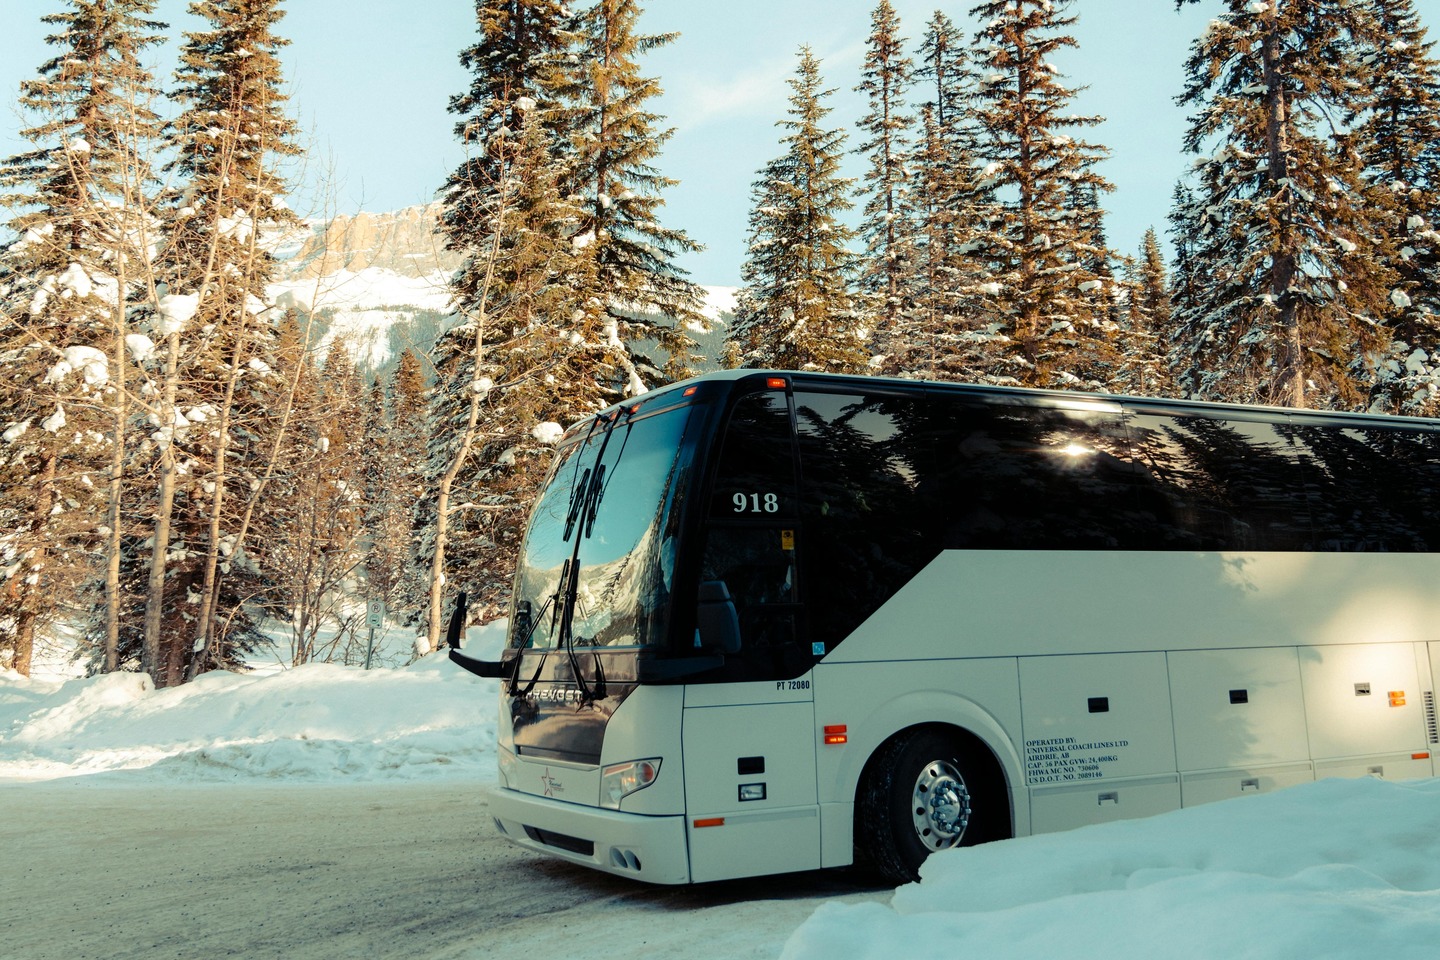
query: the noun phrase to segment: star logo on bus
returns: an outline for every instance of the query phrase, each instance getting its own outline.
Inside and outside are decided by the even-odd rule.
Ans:
[[[547,767],[541,775],[540,779],[543,789],[543,795],[547,797],[555,797],[557,793],[564,793],[562,783],[552,776]]]

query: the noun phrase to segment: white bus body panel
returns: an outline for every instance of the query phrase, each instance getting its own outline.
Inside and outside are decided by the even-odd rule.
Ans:
[[[1180,770],[1191,771],[1262,767],[1310,761],[1306,727],[1306,709],[1297,648],[1261,648],[1242,650],[1175,651],[1169,655],[1171,694],[1175,707],[1176,751]]]
[[[691,881],[684,816],[659,817],[639,816],[591,806],[584,806],[530,795],[501,787],[488,792],[488,808],[498,828],[510,839],[527,848],[602,871],[661,884],[682,884]],[[530,831],[542,831],[593,842],[593,853],[578,852],[531,838]]]
[[[1422,699],[1412,644],[1387,644],[1374,646],[1352,645],[1302,648],[1299,652],[1309,725],[1310,754],[1318,761],[1386,754],[1419,752],[1426,749]]]
[[[1173,773],[1165,776],[1140,778],[1115,782],[1091,781],[1082,784],[1033,789],[1031,799],[1033,832],[1037,833],[1063,830],[1096,823],[1150,816],[1180,807],[1180,789],[1177,776]]]
[[[692,864],[692,879],[697,882],[815,869],[820,866],[820,817],[816,799],[814,708],[811,698],[812,681],[808,676],[793,681],[720,685],[699,685],[686,688],[683,742],[685,764],[686,818]]]
[[[1093,822],[1150,815],[1180,806],[1170,694],[1164,653],[1128,653],[1022,658],[1019,662],[1027,785],[1031,788],[1032,830],[1041,833]]]
[[[986,743],[1001,764],[1010,787],[1011,819],[1018,836],[1029,832],[1030,812],[1023,793],[1023,765],[1014,745],[1021,742],[1020,689],[1014,657],[976,660],[939,660],[931,662],[837,663],[826,660],[814,669],[817,764],[823,835],[822,865],[840,866],[852,863],[854,800],[866,760],[895,732],[921,724],[942,723],[966,729]],[[822,743],[825,726],[845,726],[847,743],[830,745]]]
[[[867,759],[894,733],[921,724],[948,723],[984,741],[1004,771],[1017,837],[1267,791],[1327,776],[1425,777],[1437,773],[1433,679],[1440,665],[1440,555],[1311,553],[1216,554],[1031,551],[950,551],[942,554],[803,677],[794,681],[640,687],[617,709],[606,730],[602,764],[660,756],[658,782],[624,800],[620,812],[597,807],[599,772],[519,759],[512,767],[515,788],[494,791],[491,810],[507,834],[528,847],[617,874],[672,884],[843,865],[852,860],[854,799]],[[589,856],[535,842],[526,826],[595,841]],[[824,727],[845,726],[845,744],[824,744]],[[741,773],[740,759],[764,757],[764,774]],[[740,800],[740,786],[764,783],[764,799]],[[557,780],[574,802],[543,795]],[[501,717],[501,747],[510,746],[507,718]]]
[[[819,765],[826,865],[849,860],[840,850],[863,763],[879,744],[906,726],[932,722],[955,724],[980,737],[999,758],[1008,780],[1017,835],[1155,813],[1203,802],[1267,791],[1327,776],[1425,777],[1436,773],[1433,678],[1440,671],[1440,554],[947,551],[925,568],[817,666],[817,726],[855,716],[843,761],[821,747]],[[967,679],[1008,663],[1012,679],[967,687]],[[1091,698],[1108,698],[1108,710],[1091,713]]]
[[[955,550],[943,552],[825,658],[827,662],[1020,656],[1423,641],[1440,640],[1440,554],[1338,553],[1236,553]]]

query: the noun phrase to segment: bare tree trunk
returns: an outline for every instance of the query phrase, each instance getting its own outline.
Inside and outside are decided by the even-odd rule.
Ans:
[[[448,522],[449,504],[454,483],[474,446],[484,394],[481,383],[482,365],[485,349],[485,328],[488,294],[492,288],[495,267],[499,252],[500,236],[497,230],[493,239],[486,266],[485,278],[482,286],[479,310],[474,322],[475,330],[472,352],[472,375],[469,388],[467,419],[459,447],[441,480],[437,494],[435,541],[431,561],[426,641],[427,653],[438,649],[442,618],[445,552],[448,538]]]
[[[103,643],[103,672],[112,673],[119,669],[119,636],[121,593],[120,586],[122,531],[122,505],[128,405],[126,367],[126,294],[128,279],[124,256],[120,256],[117,277],[119,294],[114,315],[114,353],[113,357],[115,400],[110,472],[107,496],[107,535],[104,549],[106,560],[105,591],[105,637]]]
[[[14,635],[15,645],[12,669],[24,676],[29,676],[32,670],[36,631],[40,609],[35,601],[37,592],[46,588],[41,575],[50,557],[49,539],[38,535],[45,530],[55,502],[55,482],[58,458],[53,453],[46,457],[36,478],[37,482],[35,504],[32,512],[31,533],[34,538],[35,548],[25,562],[32,572],[20,581],[18,603],[14,613],[16,623]]]
[[[249,311],[241,304],[239,324],[216,429],[217,434],[211,479],[214,486],[207,527],[207,546],[201,590],[201,605],[197,626],[198,632],[193,641],[193,653],[186,674],[186,680],[193,680],[201,671],[213,648],[215,637],[213,620],[218,599],[217,579],[221,530],[228,475],[229,436],[236,389],[244,365],[249,328]]]
[[[150,674],[157,687],[166,685],[162,672],[161,630],[164,607],[165,581],[177,479],[174,429],[177,393],[179,349],[179,331],[172,331],[167,338],[167,349],[159,417],[161,433],[167,440],[160,451],[160,478],[154,527],[152,532],[151,557],[147,589],[141,670]]]

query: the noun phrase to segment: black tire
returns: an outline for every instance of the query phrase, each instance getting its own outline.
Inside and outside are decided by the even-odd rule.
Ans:
[[[1010,833],[1008,804],[1001,777],[983,746],[965,744],[960,737],[937,728],[921,727],[901,733],[881,747],[870,760],[862,780],[855,809],[856,864],[886,883],[900,884],[918,880],[920,867],[931,852],[1005,838]]]

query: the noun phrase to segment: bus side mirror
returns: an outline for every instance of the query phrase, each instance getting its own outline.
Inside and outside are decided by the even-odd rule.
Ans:
[[[446,642],[449,648],[449,657],[452,662],[475,675],[487,678],[495,678],[508,679],[517,659],[508,664],[503,661],[485,661],[471,658],[462,652],[459,639],[464,631],[467,608],[467,595],[463,592],[458,595],[455,607],[446,632]]]
[[[453,650],[458,650],[460,646],[460,639],[464,629],[467,610],[467,593],[461,592],[458,596],[446,634],[446,642],[448,647]]]
[[[736,607],[725,582],[721,580],[710,580],[699,583],[697,614],[697,628],[702,646],[724,654],[735,654],[741,650],[741,637]]]

